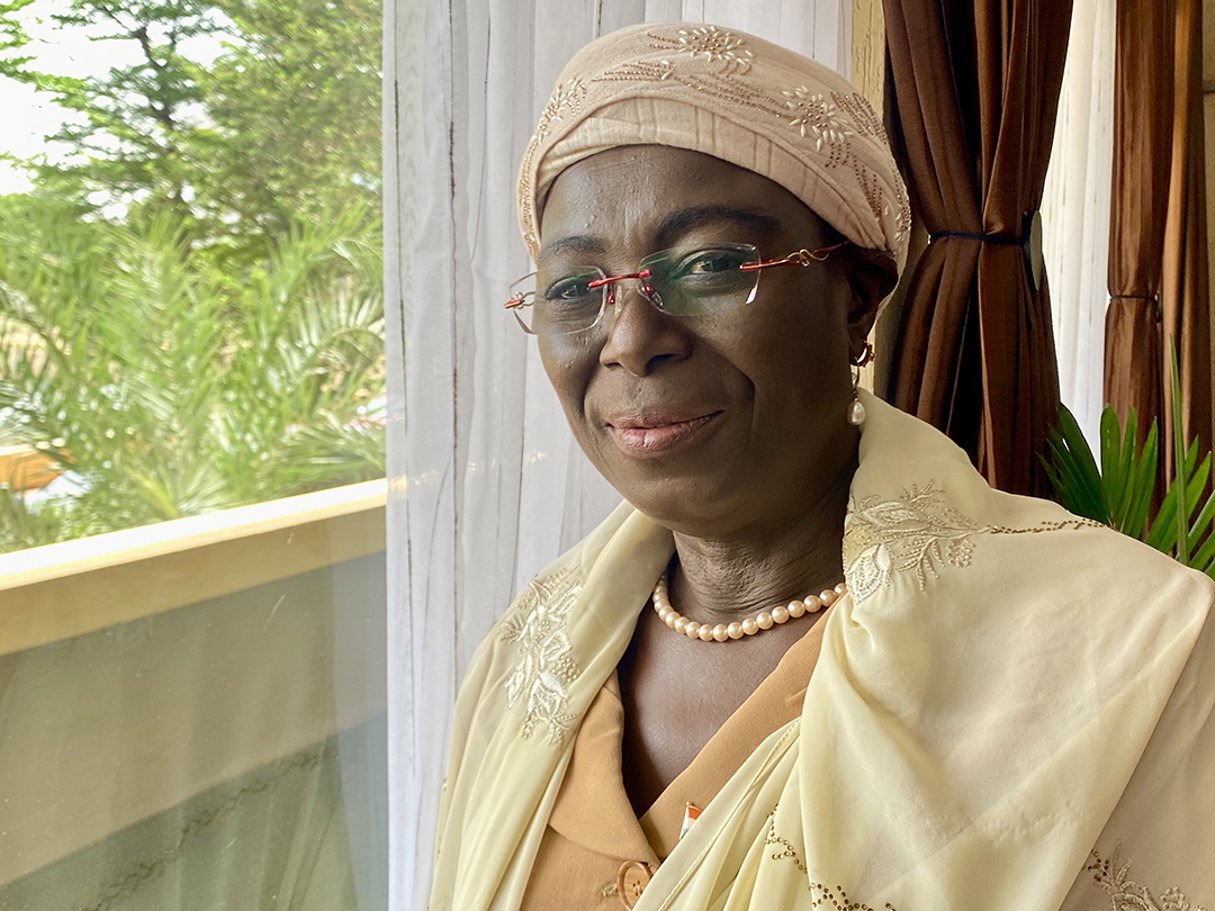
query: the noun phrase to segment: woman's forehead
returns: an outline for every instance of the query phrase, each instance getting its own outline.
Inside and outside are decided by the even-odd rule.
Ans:
[[[776,184],[761,175],[702,152],[662,145],[638,145],[613,148],[577,161],[557,176],[547,197],[546,212],[554,197],[561,193],[623,193],[632,188],[644,189],[648,193],[673,192],[699,195],[709,193],[732,195],[760,190],[765,184],[780,190]]]
[[[566,246],[566,237],[614,237],[625,231],[672,236],[713,223],[732,224],[750,234],[774,236],[786,231],[806,232],[809,228],[821,228],[821,220],[790,192],[764,176],[700,152],[665,146],[633,146],[611,149],[574,163],[556,178],[547,196],[541,218],[541,259],[550,254],[553,246]]]

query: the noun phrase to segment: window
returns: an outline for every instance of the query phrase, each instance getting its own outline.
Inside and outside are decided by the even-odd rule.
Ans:
[[[6,718],[0,738],[0,908],[381,908],[385,905],[384,634],[384,379],[380,175],[380,4],[374,0],[131,0],[14,0],[0,9],[0,305],[0,695]]]

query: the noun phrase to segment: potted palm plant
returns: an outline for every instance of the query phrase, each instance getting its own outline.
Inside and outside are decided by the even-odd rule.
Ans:
[[[1106,524],[1174,557],[1183,564],[1215,577],[1215,492],[1210,491],[1212,453],[1200,453],[1198,441],[1185,443],[1182,430],[1181,388],[1175,350],[1171,355],[1173,429],[1175,460],[1173,476],[1166,479],[1164,494],[1155,506],[1160,453],[1160,435],[1154,420],[1139,445],[1138,415],[1131,409],[1124,426],[1112,406],[1105,406],[1100,421],[1100,457],[1095,456],[1073,414],[1061,404],[1059,424],[1050,432],[1043,464],[1061,504],[1071,512]]]

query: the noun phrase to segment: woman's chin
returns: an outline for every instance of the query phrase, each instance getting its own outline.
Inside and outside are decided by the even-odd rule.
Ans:
[[[741,484],[732,483],[719,472],[711,475],[706,473],[698,476],[670,476],[654,479],[648,483],[613,484],[623,497],[641,512],[673,532],[699,537],[710,538],[728,535],[746,511],[740,500]]]

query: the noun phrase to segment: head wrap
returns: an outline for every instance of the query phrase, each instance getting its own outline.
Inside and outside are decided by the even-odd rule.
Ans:
[[[594,154],[619,146],[657,144],[702,152],[757,173],[786,188],[854,244],[893,253],[901,270],[905,260],[911,220],[906,191],[892,156],[883,124],[866,99],[840,75],[809,58],[750,35],[712,25],[678,23],[637,25],[617,30],[581,48],[564,68],[523,157],[518,184],[519,219],[523,236],[533,259],[539,252],[539,218],[546,192],[562,170]]]

